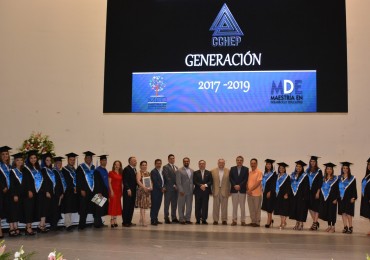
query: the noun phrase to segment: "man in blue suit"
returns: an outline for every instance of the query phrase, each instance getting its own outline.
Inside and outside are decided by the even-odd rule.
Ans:
[[[246,186],[248,181],[249,169],[245,166],[243,166],[244,159],[241,155],[236,158],[236,166],[231,167],[229,176],[230,178],[231,188],[230,192],[232,197],[233,211],[232,222],[232,226],[237,226],[238,206],[240,206],[241,214],[241,225],[246,227],[245,218],[245,212],[246,190],[247,190]]]
[[[162,203],[162,199],[164,191],[164,181],[161,168],[162,166],[162,162],[160,159],[156,159],[155,162],[155,167],[151,172],[151,182],[152,180],[153,189],[151,193],[151,208],[150,212],[151,224],[155,226],[163,223],[158,221],[158,214]]]

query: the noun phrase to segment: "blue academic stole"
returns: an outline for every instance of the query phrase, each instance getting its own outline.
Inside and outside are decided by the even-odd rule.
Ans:
[[[301,183],[306,176],[308,174],[304,173],[298,178],[296,178],[296,174],[294,171],[291,175],[291,185],[292,191],[294,195],[295,196],[298,190]]]
[[[309,179],[310,190],[312,187],[312,185],[320,170],[319,167],[316,172],[311,172],[309,167],[306,172],[307,175]]]
[[[50,180],[52,181],[53,185],[53,191],[55,191],[56,181],[55,173],[50,169],[46,167],[45,167],[47,174]]]
[[[67,187],[67,184],[64,177],[62,173],[62,171],[61,171],[57,168],[53,168],[53,170],[55,170],[59,175],[60,176],[63,188],[63,192],[65,192]]]
[[[365,189],[367,185],[370,181],[370,174],[368,174],[362,181],[362,188],[361,186],[362,190],[361,188],[362,192],[362,196],[366,195],[365,194]]]
[[[41,172],[34,168],[32,170],[26,166],[25,166],[31,173],[32,176],[34,180],[35,188],[36,192],[38,193],[41,187],[43,182],[43,178]]]
[[[262,191],[266,190],[265,189],[266,184],[269,179],[273,176],[274,172],[267,172],[269,173],[264,173],[262,180]]]
[[[23,175],[21,171],[18,170],[20,169],[15,168],[13,169],[12,170],[16,178],[18,179],[20,185],[21,184],[22,184]]]
[[[343,199],[345,194],[345,192],[349,185],[354,181],[355,177],[356,176],[351,176],[350,180],[349,178],[344,178],[346,179],[341,178],[339,182],[339,187],[340,195],[341,199]]]
[[[325,201],[326,201],[330,194],[331,189],[333,185],[337,182],[338,178],[337,176],[333,176],[333,178],[331,179],[326,180],[326,182],[324,179],[321,189],[321,191],[323,195]]]
[[[67,167],[63,167],[64,169],[68,171],[73,181],[73,184],[75,188],[76,186],[76,171],[75,173],[74,169],[71,168],[66,166]]]
[[[6,180],[8,190],[10,187],[10,171],[9,167],[5,164],[1,162],[0,163],[0,169],[4,176]]]
[[[104,168],[100,166],[95,169],[98,170],[102,178],[104,183],[107,188],[109,187],[108,180],[108,171]]]
[[[288,178],[288,174],[286,173],[284,173],[284,174],[279,177],[279,175],[276,181],[276,186],[275,193],[276,191],[276,196],[278,196],[280,189],[280,188],[284,183],[287,179]]]
[[[92,164],[89,170],[89,167],[84,163],[83,163],[80,165],[85,174],[85,178],[89,187],[92,192],[94,188],[94,174],[95,166],[93,165]]]

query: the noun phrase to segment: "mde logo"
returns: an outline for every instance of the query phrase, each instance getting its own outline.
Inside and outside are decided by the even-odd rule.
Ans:
[[[148,99],[147,106],[148,104],[148,109],[153,110],[165,110],[167,106],[167,98],[163,95],[158,95],[159,92],[163,91],[166,86],[164,79],[162,76],[153,76],[151,80],[149,82],[149,86],[154,92],[155,90],[155,95],[151,95]]]
[[[297,80],[291,81],[293,80],[283,79],[285,80],[280,80],[278,83],[274,81],[272,82],[271,93],[270,103],[273,104],[303,104],[303,94],[302,87],[303,81],[301,80]]]
[[[238,24],[229,9],[225,3],[222,7],[216,18],[211,26],[210,31],[214,31],[212,36],[212,47],[238,46],[241,41],[241,36],[244,35]]]

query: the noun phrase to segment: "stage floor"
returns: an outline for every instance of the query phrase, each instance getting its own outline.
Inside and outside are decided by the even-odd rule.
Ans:
[[[354,233],[350,235],[341,233],[342,223],[337,223],[337,233],[329,234],[325,232],[326,224],[322,221],[320,231],[308,231],[309,226],[307,222],[304,231],[293,231],[294,221],[288,221],[287,229],[279,230],[279,218],[275,217],[275,224],[274,228],[266,229],[263,225],[257,228],[251,227],[234,226],[212,225],[212,221],[207,225],[194,225],[166,224],[155,226],[124,228],[120,226],[113,229],[109,227],[98,229],[92,227],[81,231],[74,230],[73,232],[60,231],[28,237],[24,236],[10,239],[5,233],[5,242],[7,250],[17,250],[22,244],[26,252],[37,251],[33,259],[46,259],[50,251],[56,250],[63,253],[67,260],[84,259],[92,260],[99,259],[316,259],[354,259],[366,259],[366,254],[370,252],[370,236],[365,235],[370,229],[370,223],[366,220],[355,219],[354,226]],[[134,222],[138,223],[138,210],[135,209]]]

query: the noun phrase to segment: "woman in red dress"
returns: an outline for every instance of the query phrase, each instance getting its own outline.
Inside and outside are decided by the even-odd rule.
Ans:
[[[109,204],[108,213],[111,217],[111,228],[118,227],[117,220],[116,220],[118,215],[119,217],[122,213],[122,207],[121,203],[122,193],[122,163],[118,160],[113,163],[112,171],[110,171],[108,175],[109,185]]]

